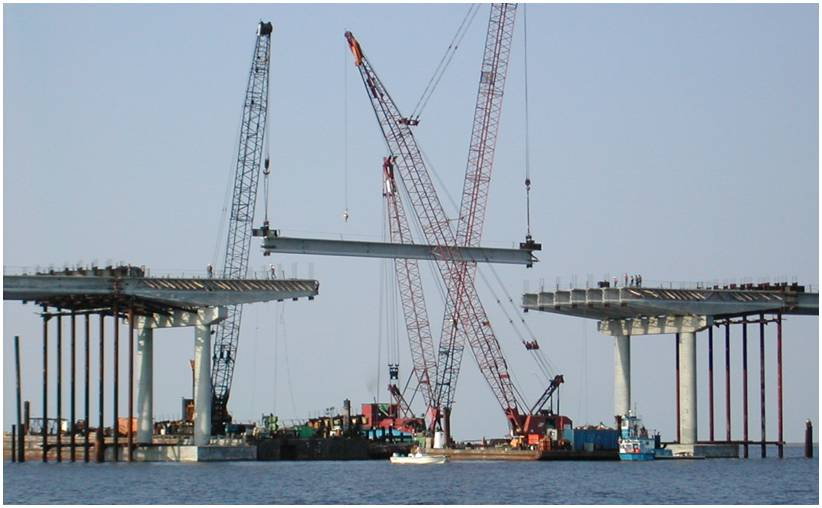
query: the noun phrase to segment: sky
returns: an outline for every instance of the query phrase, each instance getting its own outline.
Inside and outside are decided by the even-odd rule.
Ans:
[[[3,262],[5,270],[118,261],[147,266],[154,274],[203,274],[208,263],[218,264],[225,240],[224,209],[235,156],[241,109],[258,20],[273,21],[270,111],[271,188],[268,205],[272,226],[291,236],[379,240],[382,236],[381,161],[386,149],[342,34],[350,29],[402,111],[412,110],[469,6],[465,5],[262,5],[7,5],[3,6]],[[533,402],[545,387],[521,342],[495,298],[519,300],[521,293],[627,273],[641,273],[645,282],[794,280],[819,287],[818,7],[814,5],[531,5],[527,5],[532,235],[544,246],[534,267],[495,266],[504,287],[478,287],[518,387]],[[230,408],[236,420],[250,421],[272,411],[285,420],[315,416],[349,398],[355,405],[387,397],[387,335],[380,332],[392,297],[380,290],[384,260],[290,255],[263,257],[255,238],[250,267],[259,272],[276,263],[287,276],[318,278],[321,292],[315,300],[251,305],[245,310]],[[483,5],[415,131],[441,187],[438,193],[453,217],[461,190],[488,12]],[[557,372],[563,374],[560,409],[578,424],[613,422],[613,342],[597,333],[595,321],[531,312],[523,315]],[[511,247],[525,238],[525,84],[523,8],[519,9],[483,241],[483,245]],[[786,440],[801,441],[806,417],[818,425],[819,349],[818,317],[788,317],[784,324],[784,403]],[[632,400],[648,427],[660,430],[664,440],[675,439],[674,336],[664,335],[632,338]],[[21,335],[24,397],[40,415],[40,322],[32,305],[3,302],[4,428],[14,421],[12,336]],[[180,398],[189,395],[193,332],[185,328],[155,333],[155,419],[179,418]],[[456,439],[477,439],[506,433],[505,417],[467,351],[452,413]],[[768,439],[776,433],[775,329],[769,326],[766,363]],[[735,330],[732,339],[733,438],[741,438],[741,330]],[[699,438],[707,437],[707,337],[698,335]],[[752,335],[749,361],[750,435],[759,437],[757,335]],[[424,265],[432,330],[439,331],[443,307],[430,268]],[[724,372],[716,372],[716,429],[724,437]],[[401,379],[411,371],[408,348],[401,344]],[[124,382],[119,414],[127,414]],[[725,352],[718,346],[715,360],[720,366]],[[91,412],[96,415],[96,390],[92,390]],[[265,204],[260,186],[258,218]]]

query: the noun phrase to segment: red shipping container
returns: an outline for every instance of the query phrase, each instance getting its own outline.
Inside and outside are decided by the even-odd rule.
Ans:
[[[119,417],[118,420],[118,434],[121,436],[127,436],[128,432],[128,417]],[[131,424],[132,432],[136,437],[137,429],[137,417],[131,419]]]

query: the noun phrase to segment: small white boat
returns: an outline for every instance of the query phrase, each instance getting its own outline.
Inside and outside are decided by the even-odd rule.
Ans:
[[[414,454],[411,454],[404,456],[394,453],[390,460],[391,464],[445,464],[448,460],[447,456],[441,455],[433,455],[423,454],[418,451]]]

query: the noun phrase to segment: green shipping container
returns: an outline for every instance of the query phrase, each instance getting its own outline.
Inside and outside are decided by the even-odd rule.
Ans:
[[[308,439],[314,437],[316,431],[307,425],[302,425],[295,427],[298,438],[303,439]]]

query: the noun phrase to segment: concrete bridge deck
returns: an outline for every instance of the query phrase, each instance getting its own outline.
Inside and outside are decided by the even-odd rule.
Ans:
[[[715,318],[734,317],[762,313],[774,313],[808,315],[819,315],[818,293],[806,293],[801,286],[783,286],[769,289],[735,288],[674,289],[642,287],[600,288],[560,290],[551,292],[528,293],[523,296],[522,305],[525,310],[535,310],[600,320],[637,318],[651,316],[711,316]]]
[[[116,300],[132,305],[136,314],[146,314],[176,310],[195,310],[200,308],[299,298],[312,298],[318,294],[319,282],[315,280],[293,279],[274,279],[158,278],[144,277],[140,272],[125,274],[110,271],[98,273],[91,272],[66,274],[3,275],[3,300],[17,300],[52,307],[78,311],[108,307]]]

